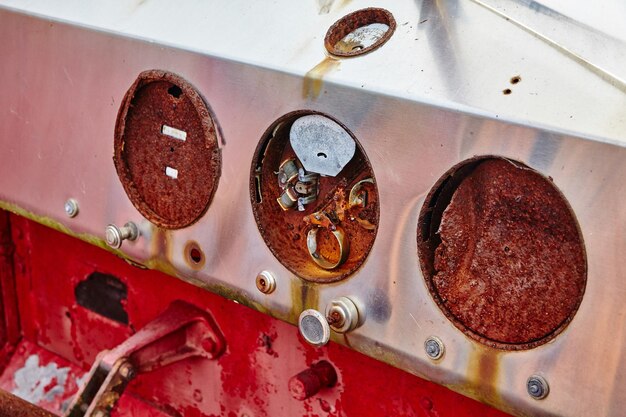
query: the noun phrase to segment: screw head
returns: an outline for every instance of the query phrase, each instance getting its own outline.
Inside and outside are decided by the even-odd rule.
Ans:
[[[71,198],[65,202],[64,206],[64,210],[67,216],[71,218],[75,217],[78,214],[79,210],[78,202],[75,199]]]
[[[257,275],[256,279],[256,283],[257,289],[261,292],[265,294],[270,294],[275,290],[276,286],[276,281],[274,276],[271,272],[267,271],[262,271]]]
[[[445,347],[442,341],[438,337],[432,336],[425,341],[424,346],[426,354],[433,360],[440,360],[443,356],[445,351]]]
[[[546,380],[542,376],[538,375],[534,375],[527,379],[527,391],[530,396],[535,399],[538,400],[544,399],[549,393],[549,386]]]

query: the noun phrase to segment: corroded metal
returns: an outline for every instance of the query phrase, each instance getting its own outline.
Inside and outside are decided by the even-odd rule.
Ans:
[[[221,169],[221,156],[218,144],[215,122],[206,104],[195,88],[178,75],[166,71],[150,70],[141,73],[125,95],[120,108],[115,129],[114,160],[119,177],[129,197],[135,206],[148,220],[161,227],[173,229],[185,227],[197,221],[208,209],[217,187]]]
[[[55,414],[49,412],[41,408],[21,399],[18,397],[0,389],[0,417],[55,417]]]
[[[269,248],[280,262],[301,278],[316,282],[333,282],[349,276],[364,262],[376,236],[379,213],[377,191],[373,178],[373,172],[364,150],[352,135],[348,142],[356,144],[354,153],[336,176],[320,176],[317,180],[315,199],[297,210],[288,210],[296,205],[294,196],[292,204],[282,203],[289,176],[295,181],[297,176],[287,174],[295,170],[289,168],[297,156],[289,143],[293,123],[302,118],[317,115],[315,121],[322,117],[328,119],[334,129],[343,129],[343,134],[351,135],[347,129],[326,116],[301,110],[283,116],[268,129],[258,145],[252,163],[250,186],[252,209],[260,232]],[[332,152],[332,145],[326,144],[323,151]],[[324,141],[333,142],[333,138],[320,138]],[[352,201],[348,194],[352,188]],[[341,135],[341,141],[348,141]]]
[[[560,333],[572,319],[582,300],[586,281],[586,257],[577,222],[568,204],[552,182],[524,165],[509,160],[496,158],[478,158],[459,165],[443,176],[426,199],[420,217],[418,245],[422,269],[434,299],[454,324],[471,337],[491,346],[504,349],[528,349],[545,343]]]

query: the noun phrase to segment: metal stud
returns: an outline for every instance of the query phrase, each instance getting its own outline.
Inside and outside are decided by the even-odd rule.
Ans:
[[[527,391],[530,396],[535,399],[538,400],[544,399],[549,393],[549,387],[548,383],[545,378],[539,375],[534,375],[527,379]]]

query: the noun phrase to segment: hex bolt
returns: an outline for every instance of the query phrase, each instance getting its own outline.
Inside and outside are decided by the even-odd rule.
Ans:
[[[115,249],[120,248],[124,240],[128,240],[132,241],[136,240],[139,235],[139,231],[135,223],[131,222],[127,222],[124,226],[120,228],[114,224],[110,224],[106,226],[105,233],[105,239],[107,244],[111,247]]]
[[[257,289],[261,292],[265,294],[271,294],[275,290],[276,286],[276,280],[274,276],[271,272],[264,270],[257,275],[256,279],[256,283]]]
[[[65,202],[64,206],[64,210],[66,214],[69,218],[73,218],[74,217],[78,214],[79,210],[79,208],[77,200],[70,198]]]
[[[291,378],[288,384],[289,390],[293,398],[302,401],[318,393],[323,388],[328,388],[334,386],[337,381],[337,374],[333,366],[327,361],[323,360],[314,364],[310,367]]]
[[[331,329],[339,333],[345,333],[354,329],[359,325],[359,312],[354,302],[350,299],[346,297],[340,297],[337,299],[333,300],[327,305],[326,312],[326,317]]]
[[[118,372],[120,376],[124,379],[128,380],[133,379],[136,375],[136,373],[134,367],[129,363],[123,363],[119,368]]]
[[[534,375],[527,379],[527,391],[530,396],[535,399],[538,400],[544,399],[549,393],[549,387],[548,383],[545,378],[539,375]]]
[[[445,352],[445,347],[443,343],[439,338],[435,336],[431,336],[425,341],[424,345],[425,351],[429,358],[433,360],[438,360],[442,358]]]

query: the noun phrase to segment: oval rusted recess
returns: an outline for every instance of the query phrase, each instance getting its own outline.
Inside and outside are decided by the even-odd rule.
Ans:
[[[292,272],[305,280],[323,283],[334,282],[348,277],[362,265],[371,249],[377,232],[379,216],[378,193],[373,171],[365,152],[351,132],[331,117],[313,111],[296,111],[282,117],[272,124],[264,134],[256,149],[251,168],[250,189],[252,208],[258,228],[266,244],[277,259]],[[299,209],[295,206],[290,208],[283,207],[279,201],[285,190],[280,180],[281,169],[286,161],[293,160],[302,168],[290,140],[293,124],[307,116],[316,116],[344,132],[346,138],[354,142],[353,155],[349,161],[335,176],[319,175],[316,198]],[[307,239],[312,229],[316,230],[317,249],[321,257],[333,264],[338,263],[337,267],[325,268],[314,260],[310,252]],[[333,234],[333,230],[342,232],[347,242],[344,252],[345,258],[341,263],[342,253],[337,239]],[[331,159],[335,155],[319,152],[318,157]],[[311,174],[308,170],[303,172],[307,175]]]
[[[418,253],[422,271],[431,294],[438,305],[449,319],[468,336],[491,347],[509,350],[529,349],[545,343],[560,333],[571,321],[581,302],[585,290],[587,269],[584,243],[574,214],[564,197],[550,179],[521,163],[498,157],[483,157],[469,160],[454,167],[441,178],[428,195],[419,216],[418,229]]]
[[[328,52],[336,56],[345,57],[352,57],[368,53],[378,48],[388,41],[394,32],[396,27],[395,20],[390,12],[381,8],[366,8],[351,13],[343,17],[333,24],[328,30],[324,40],[325,46]]]
[[[193,224],[207,211],[216,190],[221,170],[221,154],[218,145],[215,123],[205,102],[195,88],[176,74],[158,70],[149,70],[141,73],[126,94],[120,107],[116,123],[114,143],[114,162],[119,177],[130,200],[143,216],[156,225],[168,229],[179,229]]]

